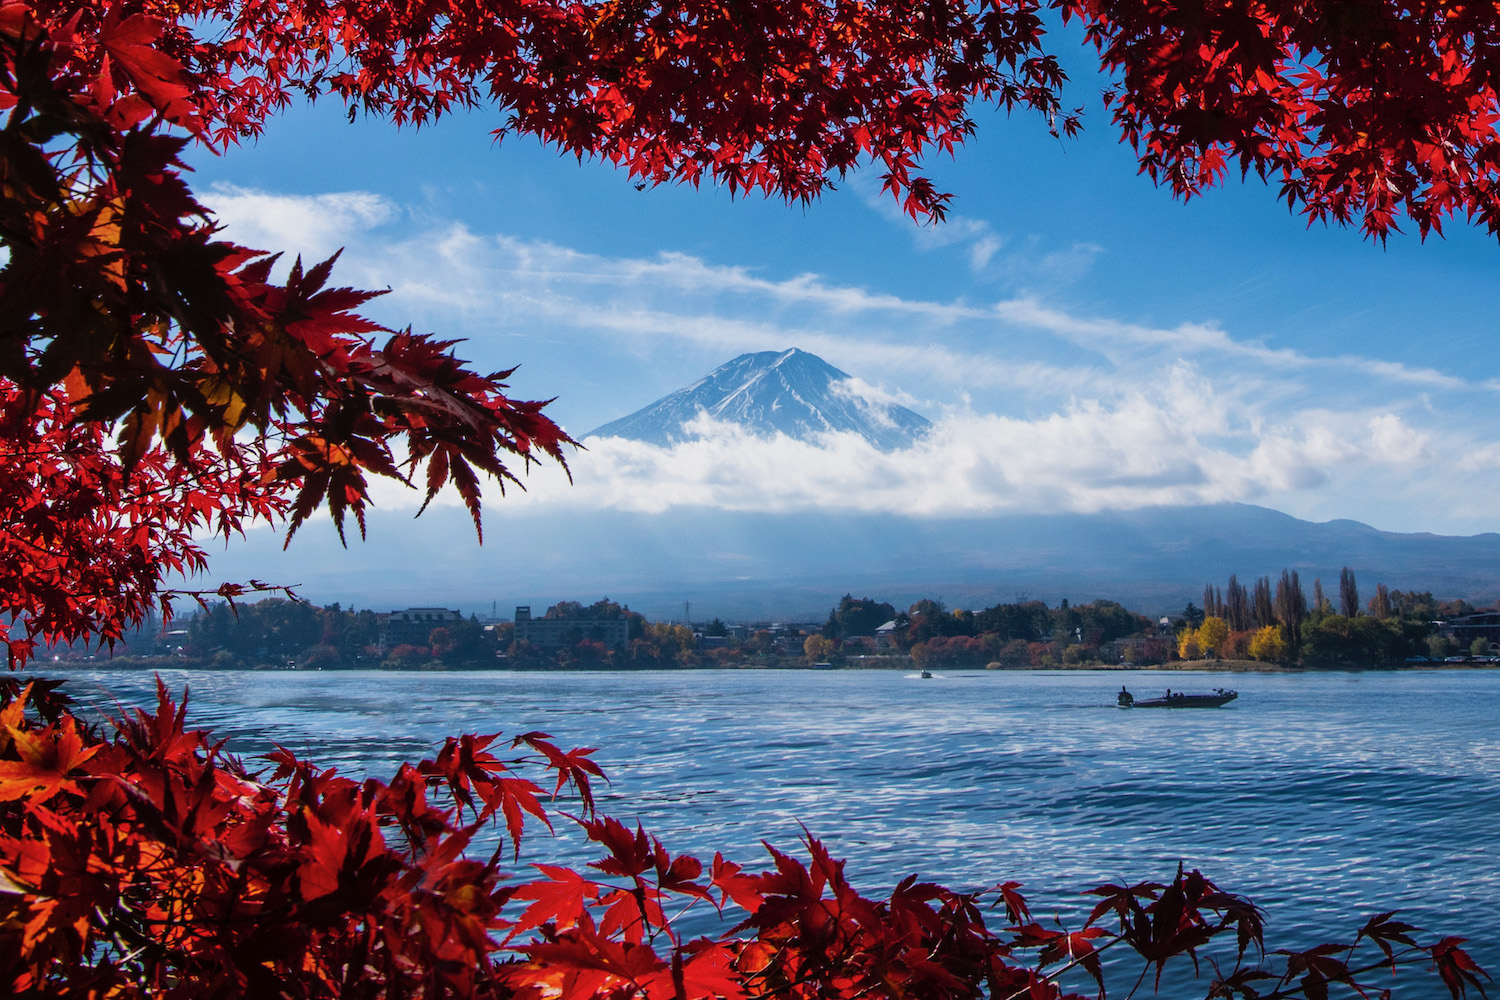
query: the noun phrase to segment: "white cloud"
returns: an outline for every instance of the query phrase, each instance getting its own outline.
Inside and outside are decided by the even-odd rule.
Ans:
[[[1395,414],[1385,413],[1372,418],[1369,423],[1371,445],[1376,453],[1382,456],[1384,461],[1394,464],[1423,462],[1430,459],[1429,445],[1430,439],[1428,435],[1411,427]]]
[[[366,192],[343,192],[304,196],[273,194],[226,184],[214,184],[202,199],[225,229],[229,238],[252,248],[303,254],[305,260],[323,260],[362,233],[392,221],[400,214],[398,207],[381,196]]]
[[[362,191],[291,197],[218,184],[205,199],[233,238],[250,245],[295,249],[311,256],[349,247],[342,266],[369,278],[368,284],[393,288],[388,302],[507,314],[501,322],[521,324],[535,317],[646,337],[670,336],[724,348],[794,343],[807,349],[869,358],[871,364],[965,385],[1040,384],[1101,376],[1096,365],[1032,358],[1016,361],[997,348],[1021,343],[1035,348],[1040,334],[1102,354],[1113,366],[1151,362],[1164,371],[1178,355],[1199,361],[1253,362],[1269,371],[1337,372],[1433,389],[1498,391],[1496,386],[1470,383],[1455,375],[1374,358],[1345,355],[1320,357],[1239,337],[1200,322],[1157,327],[1074,313],[1031,297],[1003,300],[988,306],[958,300],[945,302],[909,298],[865,288],[833,284],[808,273],[780,279],[670,251],[649,258],[609,257],[581,252],[544,241],[477,235],[460,223],[435,223],[392,239],[369,239],[368,233],[401,217],[401,211],[383,197]],[[961,240],[987,261],[1001,242],[981,220],[958,219],[916,231],[936,246]],[[911,342],[913,320],[935,335],[959,325],[991,339],[979,350]],[[1097,255],[1101,248],[1082,244],[1060,254],[1067,259]]]
[[[658,512],[691,506],[762,512],[828,509],[940,516],[1027,512],[1089,512],[1150,506],[1257,500],[1268,495],[1317,489],[1336,475],[1385,473],[1394,479],[1425,459],[1426,439],[1393,414],[1300,413],[1278,423],[1243,419],[1213,404],[1213,384],[1185,362],[1157,389],[1124,393],[1112,400],[1082,400],[1033,420],[960,410],[949,414],[910,448],[883,453],[855,434],[830,434],[811,441],[755,436],[701,414],[689,429],[696,436],[667,448],[619,438],[590,438],[572,461],[573,484],[554,469],[541,468],[528,477],[528,491],[505,502]]]
[[[983,271],[1003,245],[1003,241],[998,237],[992,234],[987,234],[974,241],[969,250],[969,257],[971,269],[977,272]]]
[[[1100,318],[1076,316],[1058,308],[1045,306],[1033,298],[1019,298],[996,304],[995,315],[1018,325],[1057,334],[1082,345],[1100,348],[1164,348],[1192,356],[1216,356],[1239,361],[1253,361],[1277,370],[1314,370],[1337,371],[1437,389],[1494,388],[1487,384],[1471,385],[1459,377],[1429,369],[1416,368],[1382,360],[1346,355],[1327,357],[1312,356],[1287,348],[1269,348],[1257,340],[1237,340],[1219,328],[1201,323],[1185,323],[1173,328],[1155,328]]]
[[[913,449],[886,454],[849,435],[808,442],[748,437],[729,428],[705,425],[706,437],[667,450],[630,442],[593,440],[574,462],[576,486],[544,470],[529,477],[532,494],[505,503],[547,502],[663,510],[686,503],[763,510],[826,507],[939,514],[1016,510],[1094,510],[1169,503],[1272,500],[1285,509],[1325,507],[1353,482],[1411,496],[1425,489],[1411,471],[1438,469],[1437,440],[1447,455],[1467,453],[1477,495],[1492,495],[1500,475],[1484,448],[1494,431],[1486,407],[1452,404],[1454,396],[1500,391],[1445,372],[1355,355],[1320,356],[1275,345],[1272,330],[1232,331],[1202,323],[1156,326],[1083,313],[1034,295],[987,302],[922,299],[803,273],[784,276],[674,252],[638,257],[593,254],[545,241],[476,232],[460,223],[419,219],[380,197],[359,192],[290,197],[220,186],[207,199],[238,242],[323,255],[348,245],[338,281],[393,290],[376,304],[378,318],[404,325],[420,314],[446,335],[541,343],[599,386],[670,377],[667,392],[740,352],[801,347],[856,375],[842,389],[860,401],[900,403],[936,419],[934,432]],[[918,238],[949,246],[982,269],[1009,246],[982,221],[959,219]],[[611,398],[596,403],[589,428],[634,408]],[[1057,266],[1085,266],[1099,248],[1084,246]],[[380,494],[382,504],[409,504],[404,494]],[[567,383],[548,386],[570,402]]]
[[[855,377],[831,383],[830,390],[833,395],[851,400],[867,420],[881,427],[894,428],[896,423],[890,412],[890,407],[897,406],[909,408],[920,407],[921,403],[910,395],[899,391],[893,392]]]

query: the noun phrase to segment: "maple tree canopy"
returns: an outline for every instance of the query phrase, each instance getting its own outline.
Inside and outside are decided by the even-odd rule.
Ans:
[[[428,494],[453,483],[479,525],[481,477],[517,482],[510,463],[562,459],[569,440],[537,403],[508,398],[504,373],[479,374],[454,357],[451,342],[375,324],[357,311],[375,294],[330,285],[332,261],[293,266],[284,281],[273,277],[274,256],[225,242],[185,181],[179,155],[188,142],[221,147],[258,134],[294,98],[325,99],[405,125],[422,125],[455,108],[491,104],[509,115],[505,129],[620,166],[642,182],[704,182],[807,202],[852,168],[870,163],[914,220],[941,220],[950,197],[919,172],[922,156],[951,150],[972,132],[975,102],[1040,114],[1060,134],[1079,128],[1047,29],[1076,22],[1111,80],[1105,102],[1146,172],[1184,198],[1220,182],[1231,167],[1265,176],[1308,219],[1355,223],[1382,240],[1405,217],[1425,236],[1461,214],[1500,234],[1496,132],[1500,5],[1449,0],[923,0],[613,0],[591,3],[550,0],[0,0],[0,241],[0,420],[7,444],[0,456],[0,610],[13,666],[31,656],[35,640],[114,639],[165,595],[169,575],[203,567],[195,535],[237,532],[249,519],[287,517],[291,533],[324,501],[342,532],[347,513],[362,525],[370,474],[414,481]]]
[[[169,611],[168,576],[204,566],[198,536],[284,516],[292,532],[324,501],[341,530],[349,513],[363,526],[369,474],[459,490],[479,525],[480,477],[516,482],[511,464],[563,459],[569,440],[537,403],[509,399],[503,373],[475,373],[433,336],[387,329],[358,314],[373,294],[330,285],[332,259],[273,276],[275,257],[225,242],[183,179],[182,149],[252,137],[294,97],[325,98],[408,125],[486,101],[510,113],[508,129],[620,165],[638,179],[714,183],[808,201],[854,165],[873,163],[913,218],[941,218],[948,198],[916,171],[921,156],[963,141],[974,101],[1040,112],[1059,133],[1079,127],[1061,103],[1062,71],[1044,45],[1049,19],[1080,19],[1113,83],[1108,104],[1145,170],[1183,197],[1219,182],[1231,164],[1275,178],[1292,207],[1384,236],[1404,213],[1425,235],[1454,213],[1497,225],[1494,66],[1500,4],[1424,0],[979,0],[680,0],[670,3],[537,0],[0,0],[0,632],[14,668],[50,639],[111,642],[155,605]],[[52,683],[0,675],[0,992],[18,996],[464,997],[503,1000],[1059,1000],[1058,977],[1078,967],[1105,992],[1100,952],[1120,944],[1156,971],[1227,936],[1211,997],[1368,996],[1400,965],[1430,966],[1455,999],[1486,977],[1453,936],[1422,945],[1390,912],[1372,918],[1346,943],[1278,953],[1279,968],[1265,971],[1260,911],[1193,870],[1166,881],[1096,887],[1099,901],[1077,931],[1037,923],[1013,881],[970,895],[906,879],[884,901],[861,896],[816,839],[806,839],[807,863],[772,849],[772,868],[756,875],[716,855],[709,866],[592,812],[590,750],[562,751],[536,732],[514,738],[509,759],[494,736],[449,739],[434,759],[358,782],[277,751],[272,774],[250,774],[160,689],[157,708],[103,726],[81,722]],[[605,854],[587,873],[540,863],[526,882],[466,853],[483,826],[499,818],[517,851],[526,816],[550,823],[535,773],[575,796],[584,832]],[[726,935],[684,940],[671,917],[697,903],[743,920]],[[981,906],[1004,906],[1004,936],[987,928]]]

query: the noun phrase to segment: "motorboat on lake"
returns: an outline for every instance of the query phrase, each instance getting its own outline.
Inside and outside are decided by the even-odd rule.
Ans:
[[[1183,692],[1173,692],[1169,689],[1164,697],[1141,700],[1137,700],[1123,686],[1116,701],[1121,708],[1215,708],[1220,707],[1237,698],[1236,691],[1219,688],[1208,694],[1190,694]]]

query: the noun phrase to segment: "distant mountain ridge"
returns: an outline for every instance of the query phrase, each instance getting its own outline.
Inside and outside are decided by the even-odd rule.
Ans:
[[[844,592],[904,605],[922,597],[937,597],[952,607],[980,608],[1026,595],[1053,603],[1108,598],[1153,615],[1178,612],[1209,583],[1222,586],[1232,572],[1245,582],[1294,568],[1309,594],[1315,578],[1336,594],[1341,567],[1354,569],[1362,598],[1372,597],[1376,583],[1489,605],[1500,595],[1500,534],[1467,536],[1386,532],[1349,519],[1314,523],[1251,504],[1220,504],[1196,507],[1159,507],[1095,514],[1010,514],[946,519],[850,512],[748,513],[688,507],[664,515],[606,510],[580,517],[576,510],[506,510],[487,524],[503,544],[475,547],[466,511],[456,508],[429,508],[420,532],[412,530],[408,512],[372,511],[371,536],[382,543],[342,550],[332,529],[307,529],[297,546],[322,545],[328,554],[297,574],[306,595],[376,606],[429,605],[472,608],[612,597],[656,618],[672,618],[686,599],[707,618],[821,620]],[[214,559],[216,580],[246,580],[285,560],[278,535],[264,530]],[[397,578],[379,568],[394,561],[406,568]]]
[[[678,390],[629,415],[596,428],[585,436],[628,438],[664,446],[692,437],[686,426],[701,413],[759,435],[784,434],[800,441],[829,432],[855,432],[885,451],[909,446],[932,426],[918,413],[896,404],[864,398],[853,391],[850,376],[808,352],[796,348],[780,352],[744,353],[688,386]]]

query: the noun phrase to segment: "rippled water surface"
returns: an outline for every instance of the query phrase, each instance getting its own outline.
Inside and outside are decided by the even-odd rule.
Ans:
[[[1500,957],[1500,671],[1435,671],[1233,675],[1131,672],[971,672],[930,679],[880,670],[605,673],[168,673],[172,689],[191,688],[190,722],[229,737],[231,749],[250,757],[274,742],[347,774],[389,777],[398,762],[426,755],[443,736],[465,732],[549,732],[560,744],[593,746],[613,781],[600,798],[603,811],[642,822],[673,849],[759,863],[761,839],[794,848],[804,826],[849,862],[857,884],[874,893],[910,873],[968,889],[1017,877],[1046,912],[1078,913],[1078,891],[1108,880],[1167,877],[1180,861],[1268,908],[1268,943],[1286,948],[1349,936],[1371,913],[1397,907],[1422,927],[1471,936],[1474,956],[1493,971]],[[1113,703],[1122,679],[1138,695],[1235,686],[1241,699],[1218,711],[1121,711]],[[99,670],[70,672],[74,697],[138,704],[153,698],[149,676]],[[537,859],[582,858],[575,843],[535,843]]]

